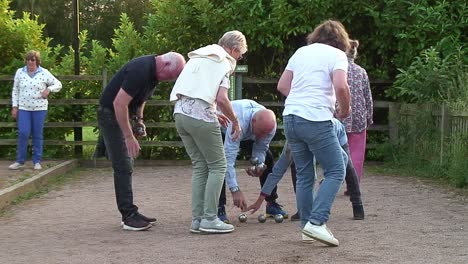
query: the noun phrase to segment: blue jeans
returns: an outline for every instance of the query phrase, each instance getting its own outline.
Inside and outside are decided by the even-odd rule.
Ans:
[[[296,199],[303,226],[309,221],[313,224],[320,225],[327,222],[329,218],[331,207],[342,182],[345,176],[345,166],[346,162],[344,152],[341,147],[335,132],[333,123],[329,121],[316,122],[307,120],[295,115],[288,115],[283,117],[284,130],[296,165],[297,173],[297,188]],[[314,187],[315,179],[314,156],[324,170],[324,179],[314,199]]]
[[[122,220],[138,211],[138,207],[133,204],[132,177],[133,169],[133,159],[128,155],[128,151],[126,146],[125,139],[120,127],[117,122],[115,114],[111,109],[99,107],[98,114],[98,123],[101,135],[102,135],[108,156],[112,163],[112,167],[114,172],[114,182],[116,198],[118,209],[122,215]]]
[[[33,152],[32,158],[33,164],[40,163],[42,159],[43,149],[43,132],[44,124],[47,114],[47,110],[35,111],[18,110],[17,122],[18,128],[18,136],[17,157],[16,161],[21,164],[24,164],[27,157],[28,142],[30,134],[32,134],[32,138]]]

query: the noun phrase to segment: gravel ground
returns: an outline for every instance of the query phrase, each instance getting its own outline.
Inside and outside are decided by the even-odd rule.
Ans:
[[[136,167],[134,178],[135,201],[142,213],[159,218],[157,224],[148,231],[140,232],[123,231],[120,227],[120,218],[116,209],[111,169],[82,169],[63,185],[42,196],[8,208],[0,218],[0,263],[232,263],[453,263],[468,263],[468,208],[467,197],[447,188],[443,188],[411,178],[369,175],[363,178],[362,187],[366,218],[362,221],[352,220],[352,209],[347,197],[340,191],[336,199],[328,225],[340,242],[340,247],[328,247],[319,243],[303,244],[298,223],[286,220],[279,225],[269,218],[265,224],[256,221],[257,214],[251,215],[246,223],[239,223],[237,219],[238,209],[228,206],[228,213],[236,228],[233,233],[220,235],[198,235],[189,233],[190,217],[190,182],[191,168],[187,166],[161,166],[157,167]],[[279,201],[292,215],[295,211],[295,200],[289,173],[279,185]],[[239,171],[240,184],[250,204],[257,198],[259,185],[257,180]]]

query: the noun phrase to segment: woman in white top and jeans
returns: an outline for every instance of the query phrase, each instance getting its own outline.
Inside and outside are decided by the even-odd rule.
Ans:
[[[297,50],[290,59],[278,83],[278,89],[286,98],[283,114],[283,121],[285,134],[290,146],[297,171],[297,190],[296,197],[302,223],[304,227],[302,231],[304,241],[311,238],[331,246],[338,246],[339,242],[324,224],[328,221],[332,204],[344,178],[347,158],[339,143],[332,120],[335,114],[338,119],[346,118],[350,112],[350,94],[347,82],[347,72],[348,62],[345,52],[349,47],[349,37],[342,24],[338,21],[328,20],[317,26],[313,32],[307,37],[308,45]],[[313,188],[315,179],[314,156],[324,170],[324,179],[314,200]],[[339,107],[335,113],[335,105],[336,101]]]

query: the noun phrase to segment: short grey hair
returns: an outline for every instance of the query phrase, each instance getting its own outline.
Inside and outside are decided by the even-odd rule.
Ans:
[[[233,49],[237,49],[243,54],[247,52],[247,44],[246,39],[242,32],[241,32],[237,30],[232,30],[234,31],[229,31],[224,34],[218,41],[218,45],[228,48]]]
[[[172,72],[179,68],[181,63],[185,62],[185,58],[180,54],[176,52],[167,52],[169,53],[162,54],[161,57],[162,61],[165,62],[171,62],[169,67],[168,70]]]

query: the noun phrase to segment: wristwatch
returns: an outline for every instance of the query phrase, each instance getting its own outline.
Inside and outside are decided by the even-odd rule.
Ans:
[[[237,185],[236,187],[232,187],[228,189],[232,192],[231,193],[239,192],[240,190],[240,189]]]

